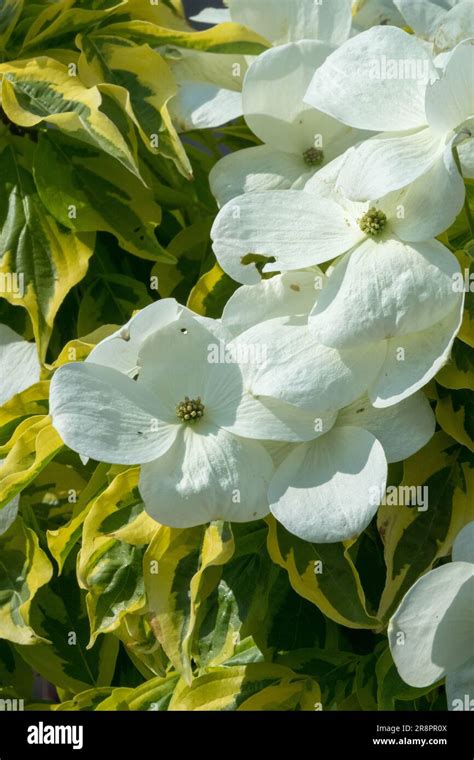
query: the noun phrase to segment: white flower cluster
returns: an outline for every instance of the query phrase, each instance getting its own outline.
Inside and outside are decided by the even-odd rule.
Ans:
[[[463,291],[453,285],[461,273],[456,257],[434,238],[448,228],[462,208],[465,192],[461,172],[473,176],[474,40],[464,38],[474,3],[419,2],[416,12],[401,0],[392,4],[302,0],[229,0],[230,16],[268,38],[274,46],[251,62],[243,86],[244,115],[249,126],[266,144],[224,157],[215,167],[210,183],[221,206],[212,231],[213,249],[223,269],[242,285],[229,300],[220,321],[200,317],[169,298],[143,309],[118,333],[99,344],[85,362],[60,367],[51,384],[51,408],[54,424],[66,443],[82,455],[115,464],[142,464],[140,488],[147,510],[158,522],[181,528],[220,519],[244,522],[272,513],[291,533],[311,542],[335,542],[355,537],[368,525],[378,507],[373,493],[384,495],[388,463],[402,460],[420,449],[433,435],[436,420],[421,390],[447,360],[462,317]],[[361,26],[400,19],[406,13],[418,36],[384,23],[360,32]]]
[[[464,178],[474,178],[474,2],[441,0],[367,2],[346,0],[229,0],[228,11],[206,11],[198,19],[213,23],[229,19],[246,25],[273,43],[264,54],[246,61],[242,93],[208,81],[210,57],[183,57],[181,98],[183,124],[212,127],[241,113],[262,144],[221,158],[209,179],[220,208],[212,230],[213,249],[223,270],[242,285],[231,297],[220,320],[205,319],[171,299],[161,300],[135,315],[126,326],[97,346],[85,362],[65,365],[55,373],[51,387],[51,412],[54,424],[67,445],[84,456],[116,464],[141,465],[140,490],[147,512],[160,523],[183,528],[219,519],[245,523],[272,513],[292,534],[311,542],[335,542],[354,538],[369,524],[385,491],[388,463],[405,459],[425,445],[435,430],[435,419],[422,389],[447,361],[462,318],[464,294],[455,284],[461,273],[457,258],[436,238],[452,224],[464,205]],[[395,661],[407,682],[421,686],[457,669],[467,658],[463,647],[447,651],[434,611],[440,582],[444,583],[446,615],[456,616],[472,592],[472,566],[463,560],[424,576],[408,594],[391,623],[390,639]],[[186,78],[198,60],[201,82]],[[199,109],[186,108],[187,97]]]

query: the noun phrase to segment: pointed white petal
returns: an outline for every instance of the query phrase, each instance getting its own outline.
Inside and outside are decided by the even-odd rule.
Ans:
[[[326,279],[321,270],[307,271],[286,273],[262,280],[258,284],[249,286],[243,285],[235,291],[226,304],[222,316],[222,321],[226,329],[236,336],[251,327],[267,320],[278,317],[297,315],[306,315],[311,311],[318,293]]]
[[[474,16],[472,0],[466,0],[463,2],[459,2],[445,15],[436,31],[434,39],[434,43],[436,51],[441,51],[452,50],[457,44],[466,39],[474,37]]]
[[[232,424],[223,426],[225,430],[246,438],[264,441],[296,442],[312,440],[328,432],[336,422],[337,412],[333,411],[314,412],[299,407],[280,399],[258,394],[245,393],[236,411],[236,417]]]
[[[203,9],[197,14],[190,16],[190,20],[200,23],[210,24],[214,25],[231,21],[230,11],[225,8],[219,8],[209,7]]]
[[[316,543],[331,543],[350,539],[361,533],[370,522],[377,509],[377,502],[372,498],[373,492],[384,493],[387,473],[387,465],[382,446],[370,433],[362,429],[348,427],[336,428],[312,443],[301,444],[293,449],[277,470],[271,482],[269,490],[270,508],[275,517],[292,533],[305,540]]]
[[[119,464],[139,464],[150,461],[167,451],[175,437],[179,426],[166,424],[161,421],[161,404],[159,399],[120,372],[111,368],[85,363],[72,363],[60,367],[53,376],[50,392],[50,412],[54,426],[67,446],[82,455],[104,462]]]
[[[313,176],[314,171],[308,167],[301,155],[276,150],[265,145],[247,148],[230,154],[217,161],[209,175],[209,181],[211,189],[219,205],[223,206],[231,200],[246,193],[290,189],[296,186],[304,186],[307,180]]]
[[[138,352],[142,343],[150,334],[173,321],[182,313],[184,308],[174,299],[169,298],[160,300],[146,307],[133,316],[124,326],[95,346],[87,357],[86,362],[108,366],[127,374],[132,375],[136,372]]]
[[[336,347],[346,347],[376,342],[428,329],[448,315],[458,303],[459,295],[454,290],[454,277],[460,270],[458,262],[451,252],[436,240],[422,243],[403,243],[395,238],[382,239],[378,242],[376,238],[366,240],[337,263],[319,297],[310,319],[310,326],[317,340]]]
[[[382,366],[385,354],[385,345],[375,348],[371,345],[341,351],[321,345],[313,338],[304,320],[294,317],[288,319],[276,318],[252,327],[233,341],[232,345],[257,345],[261,347],[265,360],[243,368],[247,388],[256,396],[268,396],[320,412],[341,409],[364,393]]]
[[[0,406],[7,402],[11,397],[17,394],[39,381],[40,377],[40,365],[37,352],[36,344],[27,341],[6,325],[0,323]]]
[[[245,25],[254,30],[277,45],[292,41],[303,39],[316,39],[339,45],[346,40],[349,35],[352,20],[351,11],[351,0],[331,0],[331,2],[316,3],[312,0],[267,0],[255,2],[255,0],[231,0],[230,5],[232,20]]]
[[[157,396],[166,412],[166,419],[176,420],[176,406],[187,397],[194,399],[200,398],[205,407],[205,419],[218,425],[231,424],[235,418],[236,409],[243,393],[243,381],[241,371],[237,363],[226,361],[225,331],[219,322],[215,322],[211,330],[187,310],[175,321],[150,335],[142,345],[138,357],[138,362],[140,369],[137,384],[140,388],[144,387]]]
[[[426,173],[443,154],[444,148],[444,139],[427,128],[418,131],[404,134],[388,133],[376,136],[364,142],[352,152],[342,167],[337,184],[338,189],[349,199],[363,201],[379,198],[412,182]]]
[[[474,625],[474,565],[461,562],[456,562],[431,571],[419,579],[406,594],[389,624],[388,633],[391,652],[399,673],[403,680],[411,686],[422,687],[429,685],[463,665],[472,655],[472,632]]]
[[[333,50],[333,46],[311,40],[302,40],[265,51],[250,67],[245,77],[242,94],[243,111],[248,126],[262,141],[276,149],[296,153],[302,156],[305,151],[315,145],[315,139],[321,132],[319,112],[302,101],[315,71]]]
[[[373,405],[381,408],[398,403],[426,385],[448,361],[454,340],[462,320],[463,300],[461,296],[457,305],[444,319],[425,330],[394,338],[388,341],[386,358],[378,377],[368,392]]]
[[[474,40],[469,40],[457,46],[450,57],[442,77],[428,86],[426,94],[426,113],[428,121],[432,129],[442,135],[460,126],[468,119],[474,116]]]
[[[465,190],[464,183],[455,163],[452,151],[452,141],[450,141],[442,154],[428,171],[412,183],[401,190],[391,194],[391,201],[393,205],[393,213],[391,224],[393,230],[403,241],[421,241],[430,239],[439,235],[451,226],[462,209],[465,196]]]
[[[316,72],[305,97],[307,103],[352,127],[377,131],[396,131],[417,128],[426,124],[424,102],[426,83],[435,71],[429,55],[415,37],[395,27],[375,27],[352,38],[332,54]]]
[[[248,253],[253,253],[276,258],[279,269],[284,270],[302,269],[331,259],[350,249],[363,235],[359,229],[348,224],[345,211],[339,204],[329,199],[314,197],[308,193],[294,190],[276,192],[256,193],[240,196],[224,206],[218,214],[211,231],[214,252],[222,268],[234,279],[245,284],[253,284],[259,281],[260,277],[254,263],[247,264],[242,261]]]
[[[386,409],[379,409],[372,406],[367,396],[359,399],[350,406],[340,411],[336,425],[341,426],[356,426],[364,428],[373,434],[382,445],[388,462],[398,462],[411,456],[424,446],[431,438],[435,431],[436,421],[428,401],[422,393],[417,393],[409,398]]]
[[[458,534],[453,544],[452,559],[454,563],[458,561],[474,563],[474,522],[469,522]]]
[[[203,129],[221,126],[237,118],[242,115],[242,102],[241,93],[219,87],[213,84],[190,80],[192,81],[181,81],[178,86],[178,92],[169,102],[168,107],[174,124],[179,132],[184,132],[195,129]]]
[[[203,421],[199,431],[188,428],[181,431],[173,447],[165,455],[141,468],[139,487],[148,514],[160,523],[179,528],[190,527],[216,520],[227,520],[235,522],[246,522],[262,518],[269,512],[266,492],[273,469],[271,458],[262,445],[255,442],[240,439]]]

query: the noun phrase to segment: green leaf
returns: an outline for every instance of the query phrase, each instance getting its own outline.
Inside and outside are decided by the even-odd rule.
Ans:
[[[34,172],[39,195],[50,213],[63,225],[77,232],[107,231],[113,234],[124,249],[140,257],[152,260],[171,261],[171,257],[164,252],[153,233],[161,218],[161,209],[154,201],[152,192],[111,157],[94,147],[56,133],[42,135],[35,156]]]
[[[4,639],[0,639],[0,682],[2,691],[5,689],[10,690],[14,695],[24,699],[30,699],[33,687],[33,673],[19,655],[12,644]]]
[[[57,432],[52,426],[50,418],[46,416],[37,415],[26,419],[16,428],[14,435],[4,447],[0,447],[0,457],[8,451],[6,458],[0,466],[0,509],[8,503],[22,490],[38,476],[51,460],[62,448],[63,444]]]
[[[183,643],[189,635],[192,615],[192,604],[190,596],[190,584],[199,567],[200,554],[204,531],[203,526],[187,529],[175,529],[160,525],[144,557],[144,575],[150,623],[157,639],[177,671],[181,673],[188,683],[192,677],[192,668],[188,653],[183,648]]]
[[[42,632],[32,627],[30,616],[31,604],[39,589],[48,583],[52,575],[52,567],[46,555],[39,546],[38,538],[34,531],[25,525],[20,516],[0,538],[0,637],[15,643],[30,646],[42,639]]]
[[[97,497],[84,522],[82,545],[78,567],[78,578],[82,587],[88,590],[87,605],[91,627],[90,647],[100,633],[109,633],[117,628],[125,615],[141,610],[145,603],[145,592],[142,563],[145,546],[150,540],[158,525],[144,511],[143,503],[138,491],[139,468],[131,468],[117,475],[109,486]]]
[[[449,393],[445,393],[440,387],[439,392],[439,398],[436,408],[436,419],[441,428],[453,438],[474,454],[474,401],[472,393],[466,390],[453,391]]]
[[[124,688],[104,687],[97,687],[99,688],[89,689],[74,696],[73,699],[65,701],[55,707],[55,712],[72,711],[94,711],[99,709],[102,705],[110,700],[118,701],[124,693],[128,693],[129,689]]]
[[[40,358],[44,359],[55,316],[63,300],[71,288],[85,276],[89,259],[93,252],[94,237],[90,234],[76,235],[60,226],[47,211],[39,198],[30,169],[31,161],[31,143],[23,138],[14,138],[6,145],[0,146],[0,226],[3,230],[0,240],[0,271],[7,286],[0,294],[14,305],[21,305],[26,308],[32,321],[36,341],[39,348]]]
[[[141,309],[154,302],[145,284],[128,276],[119,274],[104,274],[93,281],[87,289],[81,301],[78,314],[78,333],[83,334],[91,332],[104,324],[117,323],[122,324],[128,321],[134,311]]]
[[[165,28],[149,22],[136,20],[122,23],[113,23],[101,29],[102,34],[122,36],[137,42],[144,42],[153,47],[167,45],[208,52],[251,55],[257,55],[271,46],[264,38],[243,26],[233,23],[222,23],[202,32],[183,32]]]
[[[167,711],[174,690],[179,680],[179,676],[172,673],[165,678],[161,677],[152,679],[134,689],[128,689],[126,693],[119,694],[117,699],[115,694],[101,704],[100,710],[120,710],[127,709],[133,711]]]
[[[468,389],[474,391],[474,351],[460,340],[455,340],[450,358],[448,362],[438,373],[436,377],[436,381],[445,388],[456,390]]]
[[[81,537],[84,520],[92,507],[97,497],[108,484],[107,475],[109,465],[99,464],[85,487],[76,498],[72,515],[69,521],[56,530],[48,530],[47,537],[48,547],[58,565],[59,573],[63,570],[64,564],[73,548]]]
[[[416,494],[415,488],[427,489],[418,493],[425,496],[425,506],[411,506],[387,504],[380,507],[378,514],[378,527],[384,542],[384,552],[387,571],[386,584],[380,601],[379,616],[381,620],[388,621],[404,595],[421,575],[431,569],[435,561],[445,556],[450,552],[454,538],[466,523],[474,519],[474,460],[467,450],[462,448],[440,430],[423,449],[404,462],[404,475],[401,486],[407,495]],[[403,502],[409,501],[404,495]]]
[[[105,637],[97,642],[92,650],[86,648],[89,637],[89,625],[85,602],[85,592],[79,589],[75,574],[75,556],[71,555],[60,578],[55,578],[37,594],[31,613],[32,624],[37,632],[51,642],[16,648],[22,658],[35,670],[46,679],[60,688],[76,694],[92,687],[109,686],[113,677],[119,642],[112,636]]]
[[[97,35],[83,36],[76,41],[81,51],[79,62],[79,70],[82,81],[90,87],[106,82],[124,90],[129,95],[129,105],[127,111],[137,126],[145,147],[153,153],[161,152],[173,159],[185,177],[192,179],[192,169],[188,158],[168,112],[167,103],[177,92],[177,87],[170,69],[162,56],[147,45],[136,45],[121,38]]]
[[[372,709],[385,710],[396,710],[401,708],[396,704],[398,700],[405,701],[409,701],[417,699],[428,694],[437,688],[438,684],[432,684],[423,688],[418,688],[410,686],[403,681],[399,675],[388,647],[387,646],[377,660],[375,670],[377,681],[377,689],[376,693],[377,701],[377,707]]]
[[[273,560],[288,572],[290,583],[297,593],[317,605],[322,612],[337,623],[353,628],[375,628],[378,623],[377,618],[367,612],[364,594],[357,571],[347,549],[342,543],[330,544],[312,544],[301,540],[289,533],[278,523],[273,518],[269,518],[268,550]]]
[[[3,0],[0,10],[0,51],[4,50],[13,31],[23,9],[24,0]]]
[[[0,74],[3,74],[2,85],[2,107],[9,119],[16,124],[24,128],[36,127],[43,122],[50,124],[78,139],[101,149],[118,161],[133,174],[139,177],[139,172],[134,155],[117,125],[102,111],[103,97],[97,87],[86,88],[75,74],[71,75],[67,66],[51,58],[40,57],[0,65]]]
[[[44,415],[48,413],[49,381],[41,381],[31,386],[20,393],[14,396],[6,403],[0,407],[0,445],[5,444],[13,433],[16,426],[25,419],[34,415]]]
[[[188,686],[183,679],[178,684],[169,705],[170,711],[183,710],[243,711],[250,710],[314,710],[316,704],[320,703],[320,691],[316,682],[311,678],[297,675],[287,668],[280,665],[261,663],[253,663],[246,666],[216,668],[210,673],[198,677]]]
[[[222,270],[220,266],[216,263],[211,270],[202,276],[192,290],[188,299],[187,306],[195,312],[211,318],[220,318],[225,305],[239,285],[234,281]]]

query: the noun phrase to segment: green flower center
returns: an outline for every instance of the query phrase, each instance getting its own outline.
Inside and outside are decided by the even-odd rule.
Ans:
[[[366,234],[372,236],[378,236],[384,229],[387,222],[387,217],[384,212],[373,207],[371,207],[358,221],[360,229]]]
[[[318,166],[322,163],[324,159],[324,155],[323,151],[315,147],[311,147],[303,153],[303,157],[305,162],[308,166]]]
[[[187,423],[193,423],[199,420],[203,416],[205,407],[201,402],[200,396],[196,399],[189,399],[186,395],[185,399],[176,406],[177,415],[180,420]]]

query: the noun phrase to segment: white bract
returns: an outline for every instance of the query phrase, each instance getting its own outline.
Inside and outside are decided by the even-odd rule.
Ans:
[[[194,129],[218,127],[242,115],[242,98],[241,91],[243,79],[248,67],[246,57],[166,47],[160,51],[170,66],[177,86],[177,93],[168,103],[169,112],[178,131],[183,132]]]
[[[451,49],[465,39],[474,36],[474,0],[393,0],[406,22],[418,37],[433,43],[435,53],[440,53]]]
[[[0,406],[6,403],[14,396],[39,381],[40,377],[40,364],[35,343],[28,342],[6,325],[0,323]],[[6,532],[15,519],[18,511],[19,501],[19,495],[0,510],[0,535]]]
[[[470,522],[458,535],[453,546],[452,562],[432,570],[420,578],[405,595],[399,607],[391,619],[388,629],[390,647],[395,664],[402,679],[411,686],[426,687],[445,677],[449,710],[472,710],[474,705],[474,659],[472,641],[474,626],[474,522]]]
[[[315,39],[339,45],[349,37],[352,21],[351,0],[330,0],[330,2],[317,2],[309,0],[229,0],[227,9],[207,8],[191,18],[195,21],[212,24],[230,21],[241,24],[251,29],[275,45],[305,39]]]
[[[433,170],[444,175],[443,183],[448,197],[451,191],[455,192],[459,174],[453,166],[452,147],[458,147],[464,174],[468,177],[474,176],[473,149],[474,85],[474,40],[469,40],[458,45],[448,58],[442,71],[437,70],[429,53],[419,40],[396,27],[374,27],[350,40],[332,54],[316,72],[305,99],[310,104],[352,127],[382,132],[363,143],[345,163],[338,180],[338,186],[347,198],[364,201],[406,186]],[[426,194],[432,190],[427,180]]]
[[[40,364],[35,343],[28,342],[6,325],[0,323],[0,406],[7,402],[12,397],[39,381],[40,377]]]
[[[365,529],[376,512],[385,491],[387,464],[410,456],[430,439],[435,429],[434,416],[425,397],[421,393],[387,410],[373,409],[364,391],[380,370],[385,355],[381,347],[335,349],[318,344],[307,325],[307,308],[314,296],[315,282],[319,285],[320,274],[312,272],[286,273],[253,286],[244,286],[233,295],[224,312],[223,321],[237,336],[234,343],[255,344],[264,343],[267,347],[267,360],[244,369],[246,385],[254,397],[282,418],[291,419],[302,442],[277,448],[276,469],[269,486],[269,502],[272,513],[292,533],[305,540],[318,543],[327,543],[350,539]],[[268,304],[272,304],[272,318],[262,323],[258,320]],[[287,308],[289,316],[274,316]]]
[[[248,126],[262,141],[264,145],[245,149],[225,156],[215,166],[210,174],[210,186],[220,205],[245,192],[302,187],[317,171],[368,134],[344,125],[303,102],[304,96],[316,70],[334,49],[333,45],[312,40],[305,40],[272,48],[258,57],[247,72],[242,91],[243,113]]]

